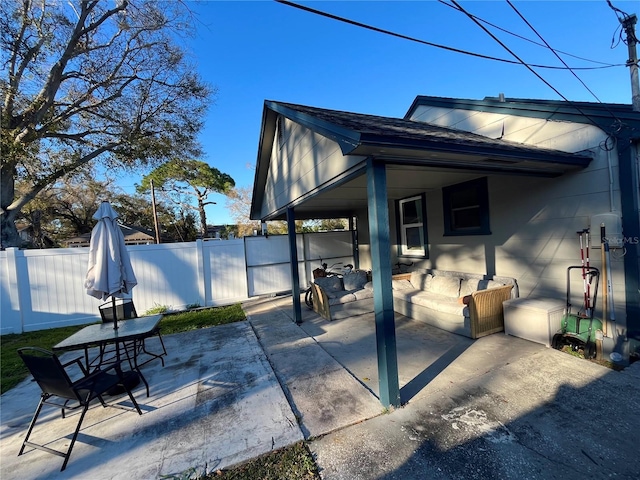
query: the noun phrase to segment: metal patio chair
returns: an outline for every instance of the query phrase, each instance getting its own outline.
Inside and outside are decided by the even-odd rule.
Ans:
[[[117,405],[109,405],[103,400],[103,395],[116,386],[124,388],[139,415],[143,415],[127,383],[130,376],[136,373],[131,371],[123,372],[119,363],[112,364],[103,370],[97,370],[89,374],[81,361],[81,357],[63,364],[54,353],[37,347],[26,347],[18,350],[19,355],[42,390],[40,400],[30,424],[18,456],[23,455],[26,446],[64,457],[61,471],[65,470],[84,418],[93,400],[98,399],[104,408],[109,406],[126,410],[131,409]],[[62,415],[65,419],[65,411],[82,408],[75,430],[66,453],[46,446],[30,442],[29,439],[42,409],[45,404],[61,408]],[[83,374],[82,378],[72,381],[66,369],[73,364],[77,364]]]
[[[135,369],[157,358],[160,359],[163,368],[165,364],[163,357],[168,355],[160,332],[159,326],[149,334],[148,338],[155,336],[159,339],[162,349],[161,353],[157,353],[147,350],[146,337],[136,343],[132,342],[124,347],[129,349],[129,352],[133,351],[133,357],[136,363]],[[129,299],[125,299],[115,303],[115,313],[113,302],[108,302],[99,306],[100,315],[103,323],[112,323],[114,320],[114,312],[118,321],[132,319],[138,317],[133,300]],[[144,353],[151,357],[144,362],[139,364],[137,362],[137,357],[139,353]],[[105,351],[100,351],[101,358],[104,358]]]

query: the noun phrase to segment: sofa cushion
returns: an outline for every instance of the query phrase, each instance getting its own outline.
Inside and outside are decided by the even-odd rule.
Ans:
[[[366,271],[362,270],[356,270],[349,273],[343,275],[342,281],[343,281],[344,290],[351,291],[362,289],[367,282],[367,276]]]
[[[347,303],[352,302],[356,300],[356,298],[354,294],[350,292],[342,290],[342,291],[333,292],[328,295],[329,299],[329,305],[335,305]]]
[[[457,297],[455,298],[448,297],[444,298],[443,295],[431,292],[419,292],[411,297],[410,301],[414,304],[439,312],[456,315],[465,316],[465,311],[468,307],[465,305],[458,303]]]
[[[364,288],[362,289],[353,291],[352,293],[354,296],[356,300],[361,300],[371,298],[373,298],[373,289]]]
[[[433,275],[424,273],[417,271],[411,272],[410,281],[414,288],[421,290],[427,290]]]
[[[492,280],[480,280],[478,284],[478,290],[483,290],[487,289],[500,287],[506,285],[503,283]]]
[[[408,280],[392,280],[392,288],[395,290],[404,290],[413,289],[415,288],[412,283]]]
[[[328,295],[333,292],[338,292],[344,290],[342,281],[339,277],[335,276],[329,277],[320,277],[314,279],[314,283],[323,289]]]
[[[471,294],[478,290],[478,286],[480,280],[476,278],[471,278],[467,279],[462,279],[460,287],[460,298]]]
[[[460,295],[460,290],[461,278],[457,277],[435,276],[430,280],[427,292],[437,294],[456,299],[457,304],[457,299]]]

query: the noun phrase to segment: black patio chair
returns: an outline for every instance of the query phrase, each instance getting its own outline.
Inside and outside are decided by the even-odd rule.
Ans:
[[[103,370],[97,370],[89,374],[81,361],[81,357],[63,364],[54,353],[37,347],[25,347],[18,350],[19,355],[42,390],[40,400],[30,424],[25,438],[18,455],[22,455],[27,446],[45,451],[52,454],[62,456],[64,460],[61,471],[65,470],[84,418],[92,401],[98,399],[104,408],[109,406],[126,410],[131,409],[118,405],[109,405],[103,400],[103,395],[116,386],[124,388],[139,415],[142,413],[127,383],[131,375],[137,375],[132,371],[123,371],[119,363],[113,363]],[[28,441],[30,437],[42,408],[45,404],[61,408],[62,415],[65,419],[65,411],[82,408],[77,425],[66,453],[38,444]],[[84,376],[72,382],[66,368],[73,364],[77,364]]]
[[[139,342],[135,342],[125,345],[129,352],[133,351],[135,362],[135,367],[137,368],[155,359],[160,359],[163,367],[165,365],[163,357],[168,355],[160,332],[159,327],[150,332],[148,337],[142,338]],[[118,321],[132,319],[138,317],[133,300],[129,299],[124,299],[115,303],[115,314]],[[100,315],[103,323],[112,323],[114,320],[114,307],[113,302],[108,302],[99,306]],[[147,350],[146,339],[157,335],[160,342],[162,349],[161,353],[157,353]],[[141,364],[137,364],[137,356],[141,352],[151,357]],[[101,357],[103,359],[105,351],[100,351]]]

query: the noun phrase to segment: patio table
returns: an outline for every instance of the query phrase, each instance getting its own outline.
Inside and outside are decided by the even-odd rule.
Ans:
[[[122,349],[125,354],[131,368],[136,371],[145,384],[148,397],[149,395],[149,386],[141,372],[137,357],[138,343],[150,335],[157,327],[163,316],[162,314],[154,315],[125,320],[118,323],[118,330],[114,329],[112,323],[91,324],[52,347],[54,351],[61,351],[84,350],[85,362],[87,369],[98,368],[102,365],[112,363],[112,359],[104,360],[102,353],[92,361],[89,356],[89,349],[93,347],[99,347],[101,352],[105,346],[115,344],[116,361],[120,361],[120,347],[126,342],[133,342],[133,348],[129,349],[123,346]]]

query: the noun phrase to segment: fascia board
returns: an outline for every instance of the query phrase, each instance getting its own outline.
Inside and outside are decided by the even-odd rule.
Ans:
[[[255,171],[253,187],[252,201],[249,215],[251,220],[256,220],[260,219],[260,213],[262,205],[256,205],[254,200],[263,198],[262,193],[265,187],[267,174],[270,164],[273,145],[275,134],[277,114],[267,108],[265,101],[259,139],[258,154]]]
[[[408,120],[418,106],[430,106],[493,113],[498,113],[524,117],[558,120],[576,123],[595,125],[609,134],[616,120],[624,121],[631,130],[640,131],[640,113],[631,111],[631,105],[623,104],[591,104],[584,102],[565,102],[546,100],[507,99],[503,102],[489,98],[481,100],[449,98],[445,97],[417,96],[403,118]]]
[[[347,155],[360,145],[360,133],[317,118],[311,115],[294,110],[276,102],[266,100],[265,104],[268,108],[312,130],[336,142],[340,147],[343,155]]]
[[[415,151],[416,156],[420,157],[427,153],[439,152],[444,153],[453,153],[498,158],[508,158],[539,161],[552,164],[559,164],[578,167],[587,167],[592,160],[590,156],[571,154],[554,151],[539,150],[516,146],[503,148],[475,144],[453,143],[440,141],[420,140],[413,141],[409,140],[401,141],[392,138],[387,142],[383,141],[379,136],[371,140],[363,138],[362,145],[353,151],[353,153],[365,156],[373,155],[381,160],[386,155],[375,152],[384,149],[394,156],[398,156],[396,152],[403,150]]]

